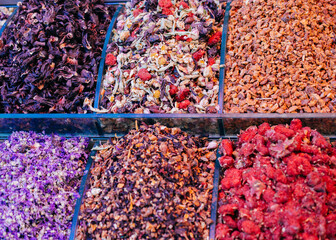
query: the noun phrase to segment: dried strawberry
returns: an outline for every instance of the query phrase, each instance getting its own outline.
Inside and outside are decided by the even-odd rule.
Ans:
[[[293,137],[295,134],[296,133],[292,130],[288,128],[283,125],[278,125],[274,127],[275,132],[277,132],[286,136],[287,137]]]
[[[187,109],[190,104],[190,101],[188,100],[183,100],[183,101],[179,103],[179,108],[182,109]]]
[[[224,239],[228,236],[231,231],[228,226],[227,226],[224,224],[219,223],[218,225],[217,223],[216,230],[216,239],[220,240]]]
[[[138,76],[141,80],[146,81],[150,80],[152,77],[151,75],[146,68],[143,68],[139,70],[138,75]]]
[[[205,53],[205,51],[201,49],[197,50],[194,54],[193,52],[193,55],[192,55],[195,60],[195,61],[199,61],[203,56]]]
[[[297,119],[293,119],[290,124],[290,129],[295,130],[293,131],[297,131],[301,129],[302,128],[302,124],[301,120]]]
[[[105,64],[111,66],[115,65],[117,60],[115,56],[112,54],[110,53],[106,55]]]
[[[250,220],[244,220],[246,221],[242,221],[241,226],[241,230],[246,233],[248,234],[255,235],[259,234],[261,231],[260,232],[260,227],[252,221]]]
[[[159,2],[158,3],[161,8],[169,8],[173,6],[172,2],[170,1],[172,0],[159,0]]]
[[[254,126],[253,126],[251,127],[250,127],[244,131],[239,135],[239,139],[238,142],[241,143],[249,142],[253,139],[256,134],[257,134],[258,128]]]
[[[184,88],[181,90],[180,88],[180,90],[175,97],[176,101],[181,102],[190,94],[190,90],[188,88]]]
[[[170,95],[173,96],[178,92],[178,87],[174,85],[171,84],[169,87],[170,87],[169,92]]]
[[[220,146],[221,151],[224,156],[231,156],[233,152],[233,150],[232,141],[227,139],[223,139],[221,142],[221,148]]]
[[[211,46],[216,44],[220,42],[221,40],[222,32],[219,31],[215,33],[209,38],[208,42],[208,46],[209,45]]]
[[[311,134],[313,136],[312,140],[312,144],[316,146],[321,148],[322,149],[330,148],[331,146],[329,142],[328,144],[328,142],[321,134],[316,131],[312,131]]]
[[[269,123],[266,122],[262,124],[258,127],[258,133],[263,136],[264,136],[265,132],[270,129],[272,128],[270,127]]]
[[[173,15],[174,14],[172,10],[168,8],[162,8],[162,14],[167,15]]]
[[[220,206],[218,212],[220,213],[218,214],[225,215],[234,215],[235,211],[236,210],[238,209],[238,205],[236,204],[228,204]]]
[[[136,17],[141,13],[143,13],[143,9],[136,9],[134,10],[133,11],[133,16]]]
[[[254,152],[255,145],[250,143],[244,143],[240,149],[239,152],[239,154],[243,156],[244,157],[246,157],[250,155]]]
[[[235,220],[231,219],[233,218],[229,216],[223,216],[223,223],[227,225],[229,228],[233,229],[237,228],[237,224]]]
[[[234,159],[232,157],[228,156],[223,156],[218,159],[221,167],[226,168],[232,167],[234,163]]]

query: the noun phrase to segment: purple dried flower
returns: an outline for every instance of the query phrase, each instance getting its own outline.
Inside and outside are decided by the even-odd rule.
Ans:
[[[33,132],[14,132],[8,139],[0,144],[0,186],[0,239],[67,239],[69,236],[72,217],[76,200],[79,196],[78,191],[85,164],[88,157],[86,150],[88,145],[89,139],[81,137],[77,137],[69,139],[55,135],[50,136]]]

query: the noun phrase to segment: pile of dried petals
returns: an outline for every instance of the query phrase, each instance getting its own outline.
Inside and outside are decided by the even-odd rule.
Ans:
[[[55,135],[49,136],[32,132],[15,132],[8,139],[0,144],[0,239],[68,239],[70,232],[70,228],[76,200],[79,196],[78,191],[80,183],[88,156],[85,149],[88,147],[88,139],[79,137],[68,139]]]
[[[4,31],[0,40],[0,112],[9,113],[46,113],[51,112],[82,113],[87,111],[87,106],[83,107],[85,98],[93,98],[98,74],[98,68],[107,29],[110,23],[115,7],[104,5],[103,0],[83,0],[79,1],[69,0],[43,0],[24,0],[19,6],[18,11]]]
[[[216,158],[217,141],[208,142],[206,138],[193,137],[177,128],[168,128],[157,124],[152,126],[143,125],[137,130],[132,130],[126,135],[119,139],[112,139],[112,145],[106,143],[99,148],[105,149],[99,151],[95,159],[88,185],[88,189],[84,198],[79,219],[79,226],[77,232],[77,239],[91,238],[96,239],[191,239],[205,239],[209,237],[210,212],[213,184],[214,162]]]
[[[125,12],[118,19],[112,42],[109,47],[106,62],[108,67],[103,84],[103,95],[102,106],[105,111],[116,113],[206,113],[218,113],[218,105],[219,74],[221,34],[225,3],[213,0],[179,0],[175,1],[167,0],[154,1],[150,0],[140,1],[134,0],[130,3],[127,3]]]
[[[335,0],[234,0],[230,14],[229,29],[227,45],[224,106],[225,112],[260,112],[265,113],[275,112],[279,113],[322,112],[336,112],[336,37],[335,33],[336,19],[336,5]]]
[[[224,169],[219,196],[218,223],[216,227],[216,239],[309,239],[313,240],[324,239],[336,239],[336,149],[320,133],[307,127],[302,127],[301,120],[295,119],[289,125],[278,125],[271,127],[268,123],[264,123],[258,127],[253,126],[242,132],[235,144],[226,139],[221,142],[220,151],[225,155],[218,160]]]

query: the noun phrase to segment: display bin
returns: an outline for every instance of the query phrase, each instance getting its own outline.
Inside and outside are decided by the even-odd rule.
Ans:
[[[227,33],[229,14],[229,3],[227,3],[224,16],[223,23],[221,43],[220,56],[220,62],[219,81],[218,104],[219,108],[218,113],[222,113],[223,111],[223,107],[224,85],[224,73],[225,75],[224,68],[225,63],[226,45]],[[103,97],[104,97],[103,92],[103,88],[102,86],[104,81],[104,77],[106,72],[106,67],[104,64],[103,69],[100,68],[97,84],[97,90],[95,99],[94,104],[94,108],[98,109],[103,106],[101,106],[101,102]],[[123,7],[119,10],[118,8],[118,14],[123,14],[124,12],[124,7]],[[156,116],[154,112],[149,114],[136,114],[137,116],[140,115],[144,116],[148,115],[152,115]],[[107,37],[111,37],[109,39],[109,43],[110,43],[113,36],[110,32],[107,36]],[[186,119],[188,116],[186,113],[185,115]],[[104,56],[105,57],[106,56],[106,52]],[[126,113],[129,114],[133,114],[131,113]],[[214,115],[216,114],[211,114],[212,115],[216,116]]]

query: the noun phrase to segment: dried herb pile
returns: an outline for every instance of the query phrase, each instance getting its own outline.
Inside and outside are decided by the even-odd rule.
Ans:
[[[14,132],[8,139],[0,144],[0,239],[68,239],[70,232],[71,222],[73,215],[75,202],[79,196],[78,191],[80,183],[88,156],[85,149],[88,147],[88,139],[80,137],[68,139],[55,135],[51,136],[29,132]]]
[[[282,125],[270,126],[267,122],[258,127],[254,126],[250,127],[245,131],[241,132],[237,142],[233,144],[230,140],[224,139],[220,146],[220,150],[224,156],[219,159],[224,171],[221,180],[218,204],[218,224],[216,228],[216,239],[309,239],[313,240],[324,239],[336,239],[336,147],[331,145],[320,133],[307,127],[302,127],[301,120],[295,119],[289,125]]]
[[[95,158],[84,201],[81,207],[81,211],[76,239],[122,239],[205,239],[209,238],[210,208],[212,196],[215,153],[217,142],[208,142],[206,138],[193,137],[176,128],[168,128],[157,124],[152,126],[143,125],[137,130],[132,130],[122,138],[112,140],[112,144],[107,143],[101,146]]]
[[[191,0],[186,1],[156,0],[148,0],[142,1],[134,0],[126,4],[126,10],[118,19],[112,42],[109,47],[106,63],[108,67],[103,86],[103,98],[100,111],[118,113],[218,113],[218,102],[220,50],[223,18],[226,3],[212,0],[203,0],[199,1]]]
[[[0,7],[0,30],[1,28],[12,13],[14,10],[14,8]]]
[[[237,0],[232,2],[232,8],[230,12],[229,29],[227,46],[224,108],[225,112],[233,112],[292,113],[299,112],[314,113],[321,112],[325,113],[336,112],[336,26],[336,2],[331,0],[250,0]]]
[[[57,1],[51,0],[24,0],[20,6],[16,15],[3,33],[0,43],[0,112],[7,113],[44,113],[53,112],[74,113],[82,113],[87,110],[83,106],[85,98],[94,98],[98,68],[106,32],[114,11],[114,7],[104,5],[103,0],[86,0],[82,1],[64,0]]]

